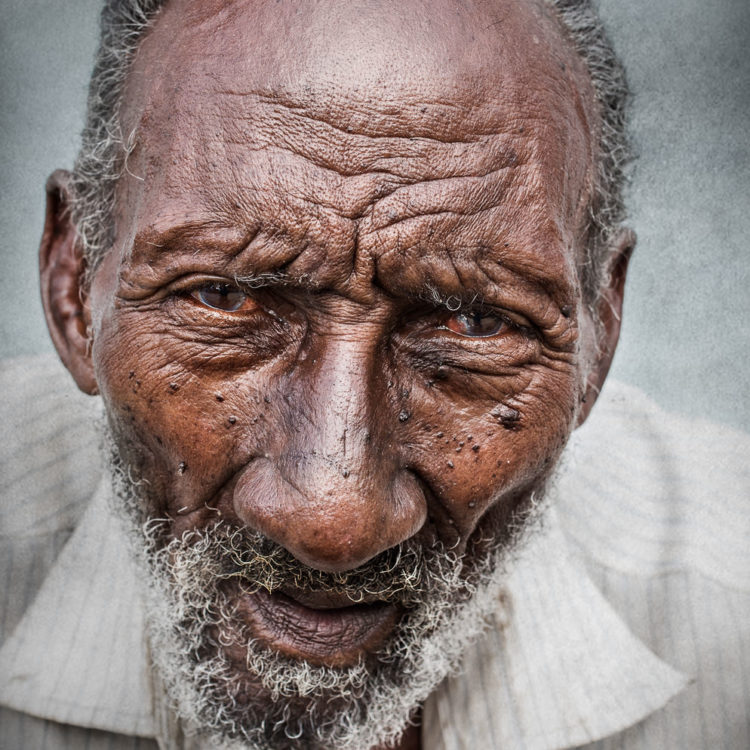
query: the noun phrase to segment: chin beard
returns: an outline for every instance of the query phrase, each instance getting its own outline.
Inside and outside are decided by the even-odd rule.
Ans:
[[[457,670],[462,654],[477,639],[493,617],[505,618],[503,585],[507,563],[538,525],[542,512],[542,490],[536,491],[508,528],[483,530],[473,535],[465,554],[458,556],[438,542],[427,545],[414,538],[384,552],[355,570],[334,574],[308,568],[264,535],[220,521],[171,539],[169,520],[149,518],[148,509],[158,507],[148,492],[149,482],[138,480],[134,462],[127,463],[111,434],[106,430],[116,512],[128,529],[135,558],[146,584],[146,614],[152,662],[183,730],[208,742],[210,747],[264,750],[363,750],[395,742],[416,718],[421,705],[447,675]],[[235,594],[277,589],[289,583],[313,591],[331,591],[357,601],[365,590],[369,597],[397,604],[403,613],[391,634],[378,649],[347,667],[320,666],[284,655],[258,642],[238,615]],[[227,656],[228,648],[235,654],[239,646],[246,657],[241,667]]]

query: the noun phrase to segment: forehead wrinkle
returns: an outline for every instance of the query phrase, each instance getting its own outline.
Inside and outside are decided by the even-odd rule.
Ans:
[[[328,182],[344,200],[330,200],[328,205],[351,217],[363,213],[364,203],[388,194],[409,181],[439,179],[453,175],[481,175],[493,165],[505,161],[513,163],[516,158],[513,143],[515,139],[504,134],[472,137],[472,141],[432,143],[423,139],[386,137],[379,139],[348,133],[343,137],[334,128],[321,134],[317,128],[310,129],[304,121],[284,119],[284,112],[275,107],[269,118],[267,111],[256,112],[257,107],[241,108],[236,114],[214,104],[200,119],[180,103],[169,101],[169,118],[179,117],[184,125],[177,137],[168,138],[163,156],[148,156],[145,171],[149,179],[147,189],[169,195],[178,195],[193,185],[217,211],[221,207],[220,193],[222,187],[236,195],[225,199],[230,205],[236,203],[243,180],[240,173],[251,173],[259,151],[288,149],[288,153],[305,158],[309,164],[331,172],[322,179],[306,180],[319,186]],[[216,163],[226,164],[234,178],[231,185],[214,185],[210,177]],[[346,195],[365,195],[347,207]],[[206,126],[207,122],[214,121],[220,132],[219,136]],[[364,178],[344,183],[339,176]],[[159,126],[150,112],[151,126]],[[139,144],[134,159],[143,154]]]
[[[391,172],[379,170],[374,173],[352,168],[349,176],[329,167],[330,159],[309,161],[307,152],[300,156],[295,150],[285,150],[284,144],[296,139],[285,137],[289,133],[296,136],[296,129],[288,125],[269,128],[266,122],[260,123],[257,137],[245,131],[245,120],[238,129],[237,118],[221,117],[222,135],[209,138],[205,133],[204,123],[192,119],[190,129],[202,147],[196,149],[192,137],[192,158],[176,170],[172,167],[173,157],[187,153],[180,138],[171,140],[165,169],[158,160],[150,165],[154,178],[136,188],[153,193],[158,200],[165,195],[184,196],[192,187],[198,193],[188,201],[194,204],[197,197],[212,212],[226,220],[246,221],[264,218],[273,222],[273,216],[252,213],[246,196],[261,196],[261,203],[267,209],[269,205],[263,196],[268,190],[276,193],[280,202],[292,198],[298,204],[297,219],[302,220],[307,208],[315,220],[318,210],[328,208],[345,218],[359,218],[367,210],[407,185],[422,186],[428,195],[443,196],[448,192],[468,194],[477,191],[472,184],[504,169],[504,164],[517,164],[516,144],[522,154],[524,145],[516,136],[501,133],[474,143],[442,144],[437,158],[425,158],[425,145],[419,144],[419,156],[403,158],[396,151],[413,152],[414,141],[390,139],[382,153],[408,177],[394,176]],[[211,165],[224,162],[231,171],[232,181],[215,184],[211,178]],[[455,148],[460,156],[444,167],[442,157]],[[371,153],[371,142],[365,138],[364,147],[367,162]],[[417,196],[413,193],[404,199],[415,204]],[[460,187],[447,188],[454,180]],[[355,147],[350,147],[349,154],[355,156]],[[302,142],[314,142],[315,138],[306,138]]]
[[[386,172],[398,177],[408,177],[415,173],[415,164],[420,170],[419,179],[475,174],[501,159],[514,161],[516,136],[497,122],[492,127],[451,138],[447,134],[441,139],[418,135],[414,129],[401,136],[360,132],[320,118],[310,118],[296,108],[281,104],[270,97],[259,97],[254,91],[243,94],[234,94],[229,98],[235,101],[227,106],[215,105],[211,114],[225,133],[226,140],[247,148],[248,152],[265,147],[285,148],[318,166],[333,170],[344,176],[357,176],[372,172]],[[189,114],[190,109],[179,102],[172,102],[169,110]],[[205,126],[195,128],[198,137],[204,136]],[[356,112],[358,105],[352,101],[351,111]]]

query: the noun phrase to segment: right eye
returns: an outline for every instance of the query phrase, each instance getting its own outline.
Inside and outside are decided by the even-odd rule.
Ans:
[[[214,281],[202,285],[195,288],[190,292],[190,296],[199,303],[209,308],[227,313],[248,312],[257,308],[257,304],[246,294],[236,286],[228,282]]]
[[[451,331],[461,336],[475,338],[485,338],[493,336],[503,331],[507,326],[507,320],[499,315],[476,309],[455,313],[446,319],[441,327]]]

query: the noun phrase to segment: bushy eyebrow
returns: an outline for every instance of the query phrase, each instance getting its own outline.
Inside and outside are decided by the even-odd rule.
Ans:
[[[259,289],[267,287],[290,285],[293,281],[289,275],[283,271],[273,271],[247,275],[236,274],[232,277],[237,285],[248,289]]]
[[[442,292],[432,283],[427,283],[424,288],[424,291],[417,296],[419,300],[437,307],[442,307],[452,312],[455,312],[472,306],[484,304],[484,295],[476,291],[469,289],[465,289],[461,294],[451,293],[447,294]]]

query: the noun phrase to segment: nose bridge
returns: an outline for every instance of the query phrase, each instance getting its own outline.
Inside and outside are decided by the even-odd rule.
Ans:
[[[244,521],[286,547],[295,557],[315,568],[334,571],[354,568],[419,531],[426,517],[425,499],[417,479],[401,466],[398,454],[389,438],[386,376],[374,337],[345,333],[317,342],[315,354],[299,364],[291,376],[286,400],[285,438],[277,453],[262,464],[256,482],[251,464],[248,476],[240,485],[242,495],[235,504]]]
[[[387,395],[383,386],[384,374],[381,363],[377,362],[376,344],[369,341],[359,341],[352,333],[328,339],[322,351],[299,370],[297,387],[303,390],[298,401],[306,411],[294,441],[299,451],[312,456],[319,456],[321,461],[330,465],[336,464],[342,472],[362,470],[372,458],[372,432],[378,428],[376,421],[376,403],[383,407]]]
[[[339,533],[345,519],[349,536],[365,534],[365,527],[389,523],[394,475],[399,471],[399,458],[383,440],[383,422],[387,422],[387,410],[382,363],[378,361],[376,343],[348,332],[341,335],[329,336],[313,358],[309,358],[295,373],[297,397],[292,400],[292,413],[287,417],[293,424],[286,447],[278,462],[280,474],[304,496],[307,510],[315,512],[319,534],[324,535],[328,523],[331,533]]]

